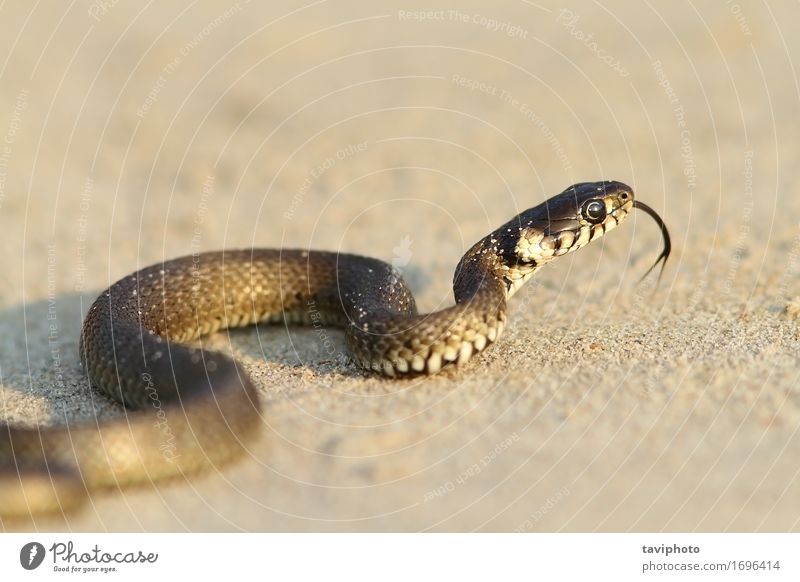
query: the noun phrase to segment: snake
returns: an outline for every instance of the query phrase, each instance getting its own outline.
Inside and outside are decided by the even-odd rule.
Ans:
[[[13,518],[70,511],[85,502],[93,491],[190,475],[215,468],[243,454],[263,425],[257,388],[240,363],[227,355],[197,345],[200,337],[225,329],[267,322],[342,327],[353,363],[367,370],[390,377],[434,374],[447,367],[461,366],[499,340],[507,323],[507,302],[540,268],[593,242],[620,225],[635,208],[643,209],[661,228],[664,248],[651,269],[662,262],[662,273],[671,249],[668,227],[652,208],[634,198],[633,189],[618,181],[582,182],[517,215],[475,243],[458,262],[453,279],[454,304],[434,313],[418,314],[413,294],[396,267],[379,260],[352,254],[296,249],[247,249],[197,253],[155,264],[122,278],[97,297],[84,317],[79,345],[80,364],[93,387],[125,405],[125,416],[105,421],[34,427],[0,424],[0,517]]]

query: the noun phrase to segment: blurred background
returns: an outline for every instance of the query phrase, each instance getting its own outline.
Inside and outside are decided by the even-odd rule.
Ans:
[[[254,530],[783,531],[800,529],[798,340],[800,229],[797,131],[800,91],[796,70],[798,3],[586,2],[214,2],[168,3],[97,0],[4,4],[0,9],[0,234],[4,252],[0,282],[0,418],[24,424],[77,422],[119,416],[122,408],[89,390],[76,358],[80,321],[94,297],[114,280],[156,261],[203,250],[257,246],[342,250],[378,257],[400,268],[417,293],[420,309],[434,310],[452,303],[451,276],[460,257],[474,242],[514,215],[580,181],[614,179],[629,183],[668,223],[675,247],[661,283],[639,280],[659,252],[660,234],[648,217],[638,216],[598,244],[547,268],[512,300],[510,324],[502,342],[460,371],[402,382],[374,378],[338,361],[346,349],[340,332],[265,327],[215,336],[211,344],[243,360],[262,392],[265,428],[249,456],[222,471],[180,482],[96,495],[83,512],[4,528],[87,530]]]

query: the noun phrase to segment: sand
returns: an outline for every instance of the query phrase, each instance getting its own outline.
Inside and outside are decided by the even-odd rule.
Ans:
[[[450,283],[455,264],[472,243],[512,216],[581,180],[617,179],[633,185],[638,197],[663,213],[676,247],[660,284],[639,280],[659,252],[659,229],[642,214],[594,245],[545,269],[512,300],[509,326],[500,343],[459,371],[399,382],[370,376],[337,361],[346,348],[340,331],[263,327],[214,336],[209,343],[244,361],[262,394],[264,429],[244,460],[191,480],[95,494],[83,509],[69,516],[1,524],[5,530],[198,531],[506,530],[539,531],[800,531],[800,389],[798,384],[800,215],[797,132],[798,105],[796,3],[669,5],[613,1],[600,4],[486,3],[389,3],[323,2],[304,7],[285,2],[240,2],[179,6],[168,3],[6,4],[0,13],[0,229],[4,275],[0,280],[0,418],[23,424],[60,424],[118,417],[122,408],[90,390],[76,358],[81,319],[94,297],[114,280],[150,263],[200,250],[253,246],[337,249],[379,257],[401,267],[425,311],[452,303]]]

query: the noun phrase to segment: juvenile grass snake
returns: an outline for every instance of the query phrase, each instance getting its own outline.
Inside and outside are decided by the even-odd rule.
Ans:
[[[343,328],[352,358],[364,368],[390,376],[437,373],[446,366],[461,365],[499,339],[507,322],[507,300],[541,267],[596,240],[622,223],[634,207],[644,209],[660,226],[665,246],[653,267],[670,255],[670,240],[665,224],[651,208],[634,199],[633,189],[617,181],[580,183],[511,219],[473,245],[458,263],[453,282],[455,305],[434,313],[418,314],[413,295],[397,271],[382,261],[355,255],[316,251],[256,249],[204,253],[166,261],[133,273],[114,284],[96,299],[85,317],[80,340],[80,358],[92,385],[125,405],[128,414],[116,420],[65,426],[30,428],[0,424],[0,517],[65,511],[83,502],[94,489],[129,485],[208,469],[241,454],[262,425],[256,388],[240,365],[227,356],[185,343],[216,331],[260,322],[319,323]]]

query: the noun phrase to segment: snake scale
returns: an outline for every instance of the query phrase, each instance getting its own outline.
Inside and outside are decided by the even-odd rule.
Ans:
[[[669,235],[661,218],[650,208],[634,199],[633,189],[617,181],[578,183],[543,203],[514,217],[471,247],[457,265],[453,283],[455,305],[431,314],[418,314],[413,295],[397,271],[382,261],[360,256],[316,251],[257,249],[205,253],[171,260],[140,270],[115,283],[95,300],[84,319],[79,356],[92,385],[125,405],[127,415],[114,421],[52,427],[28,428],[0,424],[0,517],[23,516],[44,512],[61,512],[80,504],[94,489],[140,483],[215,467],[243,452],[262,425],[257,392],[241,365],[225,355],[185,344],[214,331],[261,322],[318,323],[344,328],[347,345],[359,366],[390,376],[436,373],[445,366],[460,365],[499,339],[507,322],[506,302],[541,266],[595,241],[624,221],[633,208],[643,208],[660,225],[665,246],[654,267],[670,253]]]

